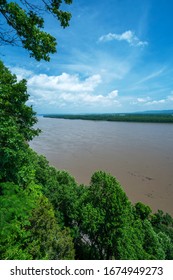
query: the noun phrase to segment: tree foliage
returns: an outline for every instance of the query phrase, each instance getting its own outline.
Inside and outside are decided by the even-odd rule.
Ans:
[[[39,188],[33,185],[29,185],[25,190],[22,189],[18,186],[8,182],[6,183],[1,183],[0,186],[1,193],[0,198],[0,206],[1,204],[0,213],[0,255],[1,259],[32,259],[32,255],[27,250],[28,239],[30,235],[30,231],[26,231],[26,227],[30,225],[29,219],[34,208],[40,192]]]
[[[91,243],[90,259],[92,255],[94,258],[107,259],[118,258],[119,253],[118,250],[118,244],[120,240],[123,233],[123,228],[127,226],[128,220],[129,215],[131,206],[125,194],[121,188],[119,184],[114,177],[103,172],[96,172],[91,179],[91,184],[88,190],[87,194],[85,198],[85,205],[82,209],[82,223],[81,228],[84,234],[87,235],[88,242]]]
[[[26,81],[17,82],[15,76],[11,74],[9,70],[1,63],[0,90],[0,207],[0,253],[1,259],[74,259],[74,251],[72,238],[69,229],[63,228],[59,224],[60,220],[56,219],[54,209],[49,201],[44,195],[41,189],[42,185],[36,184],[36,169],[38,162],[38,156],[35,152],[31,150],[27,142],[40,132],[32,128],[36,121],[35,114],[32,109],[25,104],[28,98],[26,91]]]
[[[162,210],[158,210],[158,212],[153,215],[151,221],[151,223],[156,233],[158,233],[159,237],[161,238],[161,242],[165,248],[166,254],[165,259],[169,259],[172,260],[173,258],[173,219],[168,213],[164,213]],[[166,237],[165,236],[166,234]],[[166,239],[166,242],[165,240]]]
[[[33,126],[37,121],[35,113],[31,107],[26,105],[29,95],[27,94],[27,90],[26,81],[24,80],[17,82],[16,76],[11,74],[11,72],[5,67],[0,60],[0,128],[0,181],[3,182],[10,181],[16,184],[27,183],[32,179],[33,169],[34,171],[33,162],[33,152],[29,148],[27,142],[40,133],[40,129],[34,129]]]
[[[28,242],[29,245],[27,249],[32,256],[32,259],[55,259],[59,260],[68,259],[74,259],[74,247],[72,239],[70,232],[68,228],[61,229],[61,228],[57,221],[55,217],[54,209],[49,201],[45,196],[41,196],[38,200],[35,208],[32,212],[32,216],[30,218],[30,224],[27,231],[30,231],[30,236]]]
[[[44,26],[44,17],[45,13],[49,13],[53,15],[60,23],[63,28],[67,27],[71,18],[71,14],[61,9],[62,3],[64,7],[66,4],[71,4],[72,0],[50,0],[31,1],[23,0],[13,2],[11,1],[2,0],[0,3],[1,24],[4,24],[0,29],[0,44],[6,44],[17,45],[21,43],[23,47],[29,51],[31,57],[33,57],[38,61],[42,59],[49,61],[50,59],[50,54],[56,53],[56,39],[51,35],[43,30]],[[9,25],[10,30],[6,29]],[[5,22],[5,29],[4,27]]]
[[[26,80],[22,80],[18,82],[17,81],[16,75],[12,75],[10,71],[4,65],[0,60],[0,109],[1,125],[4,121],[8,121],[10,117],[16,125],[20,135],[23,136],[26,141],[30,140],[39,133],[40,129],[33,129],[33,125],[37,122],[36,114],[33,110],[32,106],[25,105],[28,100],[29,96],[27,92],[27,87]],[[8,126],[7,127],[8,130]]]
[[[80,188],[75,181],[76,180],[65,171],[59,171],[54,168],[49,166],[48,161],[41,155],[38,159],[38,163],[36,169],[35,177],[38,184],[42,185],[43,189],[43,193],[47,196],[53,205],[56,212],[56,216],[61,216],[62,223],[66,226],[72,226],[74,220],[76,220],[77,214],[78,197],[78,193]]]
[[[54,214],[54,211],[52,206],[48,199],[42,195],[40,187],[33,184],[29,185],[24,191],[18,186],[11,183],[4,183],[0,185],[1,191],[0,202],[1,206],[0,213],[1,220],[0,227],[0,253],[1,259],[74,259],[74,247],[72,239],[69,229],[62,229],[58,224]]]

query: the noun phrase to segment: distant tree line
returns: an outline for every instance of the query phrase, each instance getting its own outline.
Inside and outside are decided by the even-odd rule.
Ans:
[[[46,158],[37,154],[29,147],[28,142],[41,132],[37,129],[32,128],[37,121],[33,108],[26,105],[28,98],[26,80],[17,81],[16,77],[0,61],[0,190],[0,258],[4,260],[12,259],[43,260],[49,259],[62,260],[76,259],[105,260],[115,259],[120,260],[139,260],[143,259],[152,260],[173,259],[173,218],[168,214],[160,210],[153,214],[149,206],[139,202],[134,205],[130,202],[122,187],[115,177],[102,171],[94,173],[88,186],[77,184],[74,178],[65,171],[57,170],[50,166]]]
[[[126,122],[137,122],[156,123],[173,123],[173,112],[171,113],[158,114],[154,113],[132,113],[118,114],[120,113],[112,114],[64,114],[44,114],[43,117],[52,118],[70,119],[74,120],[77,119],[84,120],[103,121],[107,121]]]

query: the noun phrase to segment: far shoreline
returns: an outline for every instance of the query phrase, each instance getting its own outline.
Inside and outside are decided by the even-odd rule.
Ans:
[[[68,119],[71,120],[79,120],[98,121],[102,121],[121,122],[132,122],[151,123],[173,123],[173,113],[171,110],[170,113],[129,113],[103,114],[43,114],[43,117],[46,118]]]

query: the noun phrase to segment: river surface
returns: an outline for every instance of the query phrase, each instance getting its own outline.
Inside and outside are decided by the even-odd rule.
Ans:
[[[129,198],[133,203],[139,201],[149,205],[156,212],[159,208],[173,216],[173,124],[132,123],[120,122],[93,121],[73,120],[55,119],[39,117],[37,126],[42,129],[42,133],[31,142],[30,146],[38,153],[46,156],[51,165],[59,169],[67,170],[76,180],[79,183],[89,184],[91,176],[96,170],[103,170],[112,174],[118,179]]]

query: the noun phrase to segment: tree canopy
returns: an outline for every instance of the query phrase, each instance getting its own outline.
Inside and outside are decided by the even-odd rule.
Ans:
[[[43,194],[42,185],[36,178],[36,170],[39,164],[38,155],[29,147],[28,142],[30,140],[40,132],[32,127],[36,122],[35,113],[32,108],[26,105],[28,98],[27,89],[25,80],[17,81],[16,76],[12,74],[0,61],[0,156],[0,215],[1,219],[0,226],[0,259],[74,259],[74,247],[73,240],[70,234],[70,230],[64,226],[62,227],[60,218],[55,216],[55,210],[47,197]],[[55,180],[52,173],[52,182]],[[42,182],[44,178],[42,174]]]
[[[0,30],[0,44],[21,45],[29,51],[31,57],[33,57],[39,61],[42,59],[46,61],[50,61],[50,54],[56,53],[56,47],[57,43],[55,38],[51,35],[43,30],[45,21],[45,14],[49,13],[55,17],[60,23],[63,28],[69,26],[69,22],[71,18],[71,13],[61,9],[62,4],[65,9],[65,5],[68,5],[72,3],[72,0],[46,0],[32,1],[22,0],[11,2],[13,1],[0,0],[0,13],[1,17]]]

